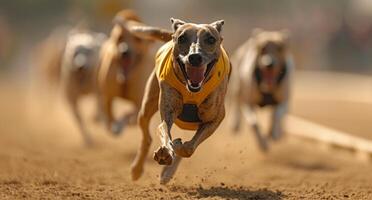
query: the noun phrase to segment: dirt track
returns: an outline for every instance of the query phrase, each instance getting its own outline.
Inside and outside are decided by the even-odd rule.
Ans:
[[[92,124],[88,113],[86,119],[91,124],[90,129],[96,143],[92,149],[84,148],[79,134],[63,105],[50,99],[47,101],[29,97],[28,89],[24,84],[8,81],[1,81],[0,118],[0,199],[178,199],[193,199],[197,198],[220,199],[372,199],[372,163],[367,163],[356,160],[350,153],[327,149],[313,143],[301,141],[290,137],[272,146],[270,153],[262,155],[257,149],[248,127],[244,126],[244,132],[238,135],[231,134],[225,121],[215,134],[199,148],[192,158],[183,160],[174,180],[168,186],[159,186],[158,175],[161,168],[149,157],[143,178],[136,182],[130,181],[129,168],[139,141],[139,130],[135,127],[128,128],[124,134],[117,138],[112,137],[100,126]],[[372,135],[367,135],[371,130],[372,105],[364,102],[355,102],[316,97],[324,97],[321,92],[313,93],[314,98],[310,100],[307,88],[315,88],[306,81],[299,81],[292,107],[292,113],[332,127],[364,137],[372,139]],[[41,103],[49,110],[35,113],[36,107],[35,102]],[[181,137],[188,137],[192,135],[183,131],[176,131]],[[157,139],[154,134],[153,150],[158,146]],[[153,120],[152,126],[156,126],[157,120]],[[369,98],[364,95],[363,99]]]

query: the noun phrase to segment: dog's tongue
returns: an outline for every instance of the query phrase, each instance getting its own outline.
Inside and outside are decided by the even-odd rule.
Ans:
[[[274,73],[272,70],[264,70],[263,74],[264,78],[264,79],[268,85],[273,85],[275,80]]]
[[[186,72],[188,77],[192,84],[197,84],[201,83],[204,79],[204,75],[206,70],[206,67],[195,67],[190,66],[186,67]]]

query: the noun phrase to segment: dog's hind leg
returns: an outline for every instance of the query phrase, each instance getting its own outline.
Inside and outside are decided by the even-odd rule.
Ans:
[[[246,104],[243,108],[243,114],[247,121],[249,123],[253,130],[258,143],[260,148],[263,152],[266,152],[268,149],[268,145],[266,140],[263,136],[261,132],[260,128],[258,124],[257,116],[254,110],[251,106],[247,105]]]
[[[102,111],[103,111],[106,128],[111,132],[115,134],[117,134],[113,129],[113,124],[114,120],[113,113],[112,109],[113,99],[111,96],[107,95],[106,96],[102,98]]]
[[[77,96],[76,94],[72,95],[73,94],[67,94],[67,99],[72,111],[72,113],[79,127],[79,131],[80,131],[84,140],[85,144],[89,146],[92,145],[92,141],[90,137],[83,121],[78,108]]]
[[[282,134],[282,122],[285,114],[286,114],[288,107],[288,106],[287,102],[284,102],[275,107],[272,116],[271,131],[270,136],[273,140],[277,140],[281,138]]]
[[[149,129],[149,126],[151,118],[156,112],[158,110],[159,92],[159,87],[155,73],[156,72],[152,72],[147,82],[143,99],[141,108],[138,114],[138,123],[141,129],[142,133],[142,138],[141,142],[140,147],[137,152],[136,157],[132,164],[131,169],[132,180],[137,180],[142,175],[144,162],[148,153],[152,140]]]
[[[177,169],[182,159],[180,156],[175,155],[175,156],[171,165],[164,166],[161,173],[160,180],[160,184],[166,184],[171,180]]]
[[[241,109],[241,104],[239,100],[234,99],[232,111],[233,113],[231,124],[232,128],[234,133],[238,133],[240,129],[241,125],[241,118],[242,114]]]

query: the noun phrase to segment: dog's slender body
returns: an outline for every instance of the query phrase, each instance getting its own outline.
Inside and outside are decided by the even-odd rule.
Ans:
[[[163,169],[160,179],[162,184],[167,183],[173,176],[182,157],[190,157],[201,143],[213,134],[223,120],[225,115],[224,100],[227,88],[231,67],[227,56],[221,44],[222,40],[220,33],[224,21],[218,21],[211,24],[197,24],[187,23],[177,19],[171,19],[174,32],[173,36],[173,40],[162,46],[159,50],[156,57],[156,65],[147,82],[145,93],[138,119],[142,132],[142,141],[132,166],[132,177],[135,181],[142,175],[144,163],[152,141],[150,134],[149,125],[150,120],[156,111],[160,110],[161,122],[158,129],[161,145],[154,153],[154,160],[162,165],[166,165]],[[196,130],[195,134],[190,141],[182,142],[180,138],[172,140],[171,129],[174,123],[183,129]]]
[[[74,117],[78,124],[81,133],[86,144],[91,144],[91,140],[86,127],[82,119],[78,106],[79,99],[83,96],[89,94],[94,94],[96,97],[97,89],[96,82],[97,74],[97,70],[99,62],[99,51],[106,37],[103,33],[95,33],[88,31],[80,31],[72,31],[67,38],[65,50],[63,56],[62,65],[61,80],[64,94],[71,108]]]
[[[140,107],[147,78],[151,72],[151,67],[153,60],[149,55],[149,49],[155,40],[167,41],[171,39],[171,33],[158,28],[148,26],[142,23],[136,14],[130,10],[125,10],[118,13],[114,20],[114,25],[109,38],[103,46],[100,55],[100,64],[98,77],[99,97],[106,126],[112,133],[119,134],[127,123],[131,123],[136,121],[139,108]],[[115,120],[113,114],[113,101],[116,97],[128,100],[134,105],[134,109],[130,112],[125,114],[121,119]]]
[[[263,31],[256,29],[252,37],[238,49],[232,57],[231,62],[236,68],[233,74],[232,88],[231,92],[234,105],[233,112],[233,130],[238,131],[240,127],[242,114],[247,121],[252,127],[259,144],[261,150],[266,151],[268,148],[267,140],[262,134],[257,120],[256,109],[268,106],[272,106],[272,115],[270,132],[269,136],[273,139],[279,139],[282,133],[282,121],[287,111],[290,91],[290,82],[293,69],[292,57],[288,48],[288,33],[284,31],[272,32]]]

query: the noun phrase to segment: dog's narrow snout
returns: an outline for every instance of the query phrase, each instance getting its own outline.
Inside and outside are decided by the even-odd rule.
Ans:
[[[129,55],[130,54],[130,50],[128,44],[125,42],[123,42],[118,45],[118,49],[122,56],[125,57]]]
[[[269,68],[273,68],[275,65],[275,60],[273,56],[269,55],[265,55],[261,57],[260,62],[262,66]]]
[[[197,54],[193,54],[189,55],[188,59],[189,63],[193,66],[200,66],[202,62],[202,58],[201,55]]]
[[[88,60],[87,55],[83,54],[85,53],[80,53],[80,52],[76,54],[73,59],[73,63],[77,69],[81,69],[88,64]]]

